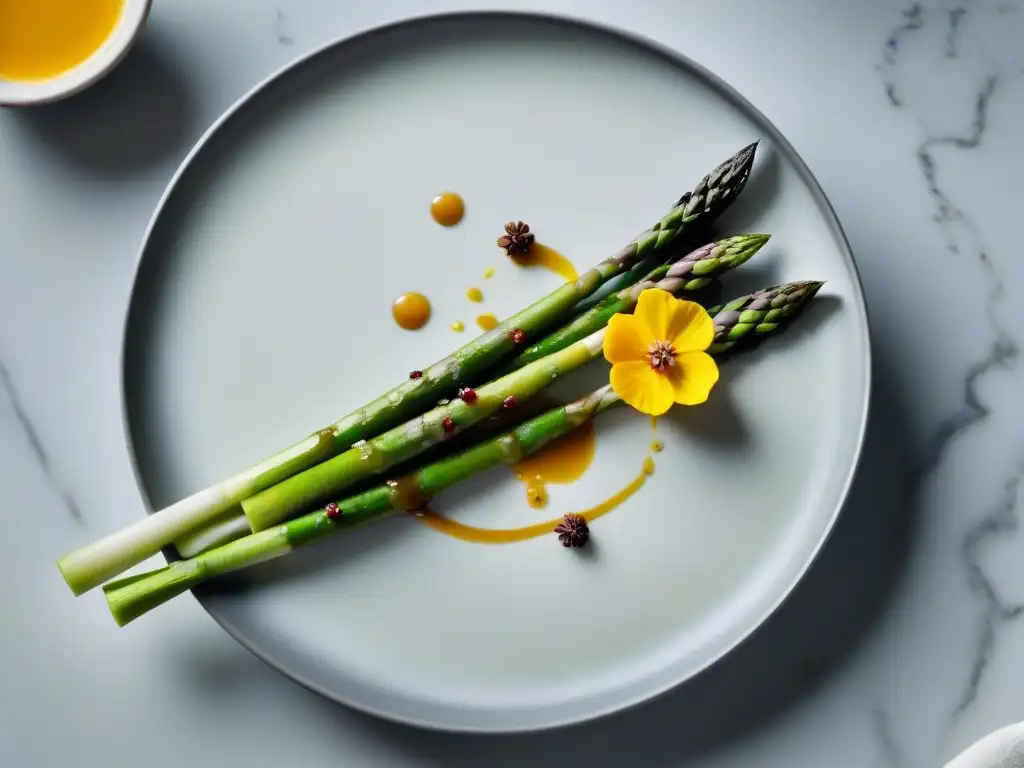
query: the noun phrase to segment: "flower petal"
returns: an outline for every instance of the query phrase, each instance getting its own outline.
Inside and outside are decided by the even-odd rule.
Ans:
[[[640,294],[634,314],[646,327],[651,341],[668,341],[672,338],[668,333],[679,301],[670,293],[661,289],[649,288]]]
[[[609,321],[603,344],[603,351],[607,360],[613,364],[641,360],[647,355],[647,351],[652,339],[645,338],[645,327],[635,316],[620,314],[614,314]]]
[[[718,380],[719,372],[716,362],[711,356],[703,352],[688,352],[677,357],[677,365],[668,371],[673,390],[674,402],[684,405],[697,405],[705,402],[711,390]]]
[[[673,318],[667,339],[680,355],[692,352],[704,352],[712,343],[714,336],[714,323],[707,311],[700,305],[694,302],[686,301],[680,301],[677,311]]]
[[[650,289],[642,292],[637,305],[636,314],[647,326],[653,340],[665,341],[671,343],[678,354],[694,351],[705,351],[712,342],[714,335],[714,324],[704,307],[694,302],[675,298],[671,293],[658,289]]]
[[[667,375],[654,371],[646,361],[630,361],[613,365],[610,375],[610,381],[613,391],[621,397],[623,401],[635,409],[649,415],[660,416],[670,409],[674,400],[674,385]]]

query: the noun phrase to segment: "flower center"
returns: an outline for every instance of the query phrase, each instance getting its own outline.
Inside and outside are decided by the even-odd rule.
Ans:
[[[666,341],[656,341],[649,346],[648,351],[648,356],[650,367],[657,372],[662,372],[671,367],[675,366],[677,353],[673,345]]]

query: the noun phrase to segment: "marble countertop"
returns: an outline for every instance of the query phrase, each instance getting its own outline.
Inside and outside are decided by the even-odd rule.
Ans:
[[[108,80],[71,101],[41,109],[0,112],[0,512],[8,534],[0,538],[0,592],[6,620],[0,639],[0,765],[144,765],[460,766],[587,765],[812,767],[939,766],[986,732],[1024,717],[1024,540],[1017,520],[1024,466],[1024,386],[1015,301],[1024,301],[1024,264],[1015,227],[1024,154],[1013,145],[1024,132],[1024,6],[1014,1],[781,0],[772,3],[617,0],[515,2],[279,0],[157,1],[142,43]],[[779,613],[745,645],[702,677],[652,704],[595,725],[540,735],[498,739],[425,733],[369,718],[322,700],[266,667],[227,637],[190,597],[174,602],[145,620],[118,631],[94,594],[71,600],[53,563],[57,555],[143,514],[122,434],[118,366],[124,309],[142,234],[160,193],[192,143],[225,108],[265,75],[324,42],[412,12],[488,7],[537,9],[593,18],[638,32],[684,52],[734,84],[775,122],[809,163],[838,211],[861,267],[872,318],[876,366],[874,410],[862,468],[846,511],[815,567]]]

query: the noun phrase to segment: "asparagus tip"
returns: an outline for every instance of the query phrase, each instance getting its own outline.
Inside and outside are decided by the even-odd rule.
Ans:
[[[758,147],[760,139],[758,139],[747,145],[737,152],[730,162],[738,166],[745,166],[749,167],[752,163]]]
[[[727,238],[724,242],[731,246],[726,249],[725,268],[737,268],[754,256],[767,243],[771,236],[769,234],[757,233],[740,235],[733,238]]]
[[[711,176],[715,176],[720,173],[725,172],[731,177],[738,178],[742,180],[738,189],[733,193],[733,197],[739,194],[747,176],[752,168],[759,140],[745,146],[720,165],[712,172]]]
[[[804,281],[792,284],[795,288],[803,287],[805,291],[802,301],[805,303],[811,300],[825,284],[825,281]]]
[[[699,212],[704,216],[706,223],[716,219],[742,192],[750,176],[758,141],[755,141],[741,149],[717,167],[701,181],[689,198],[681,202],[687,215]]]

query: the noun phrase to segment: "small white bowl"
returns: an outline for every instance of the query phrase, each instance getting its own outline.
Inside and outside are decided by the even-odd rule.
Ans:
[[[31,81],[14,81],[0,78],[0,106],[31,106],[60,100],[84,89],[101,79],[119,63],[130,49],[143,27],[150,10],[151,0],[124,0],[124,7],[112,33],[90,57],[71,69],[51,78]]]

